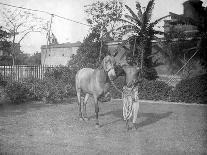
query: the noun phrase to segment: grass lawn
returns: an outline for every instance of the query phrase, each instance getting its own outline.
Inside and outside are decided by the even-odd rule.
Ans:
[[[36,102],[25,104],[16,105],[2,104],[0,106],[0,154],[6,153],[11,154],[83,154],[118,154],[142,154],[146,155],[187,154],[197,155],[200,154],[207,154],[207,121],[207,106],[199,105],[177,105],[169,104],[141,103],[137,121],[137,130],[126,132],[125,122],[122,119],[122,102],[117,100],[100,104],[100,117],[99,117],[101,128],[97,129],[95,127],[94,112],[94,106],[92,103],[88,103],[87,108],[88,114],[90,118],[89,122],[79,121],[78,116],[78,109],[76,101],[70,100],[62,104],[44,104],[41,102]]]

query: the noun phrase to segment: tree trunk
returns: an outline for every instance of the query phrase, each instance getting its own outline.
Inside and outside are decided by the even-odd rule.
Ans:
[[[101,39],[101,45],[99,53],[99,62],[101,62],[102,49],[103,45],[103,41]]]

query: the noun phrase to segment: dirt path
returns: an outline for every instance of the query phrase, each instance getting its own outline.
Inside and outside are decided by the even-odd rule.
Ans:
[[[138,130],[127,132],[125,126],[125,122],[122,121],[122,105],[120,101],[114,101],[109,103],[104,103],[100,105],[101,114],[100,118],[100,122],[102,126],[100,129],[96,129],[94,123],[94,109],[93,104],[88,103],[88,115],[91,116],[89,122],[80,122],[77,117],[77,104],[71,104],[45,105],[40,103],[36,103],[24,105],[10,106],[1,105],[0,110],[0,153],[17,154],[88,154],[145,154],[143,155],[180,154],[207,154],[207,121],[207,106],[179,105],[170,105],[141,103],[137,122]]]

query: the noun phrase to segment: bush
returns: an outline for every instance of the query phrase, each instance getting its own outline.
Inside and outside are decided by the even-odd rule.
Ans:
[[[207,82],[206,78],[207,74],[204,75],[188,79],[181,80],[176,86],[174,90],[171,94],[170,97],[171,101],[179,102],[196,103],[205,103],[206,100],[207,102]]]
[[[139,97],[140,99],[151,100],[163,100],[167,101],[172,90],[172,87],[168,86],[165,82],[155,80],[149,81],[145,79],[139,84]]]
[[[24,80],[24,84],[30,91],[30,97],[36,100],[43,100],[46,102],[55,102],[59,100],[62,100],[66,93],[65,84],[60,81],[61,80],[57,81],[56,79],[49,77],[51,78],[47,77],[42,79],[32,78],[28,78]]]
[[[76,95],[75,86],[75,77],[76,71],[69,68],[69,67],[60,66],[58,67],[52,68],[52,69],[47,71],[45,74],[45,78],[50,80],[54,80],[61,85],[61,87],[63,86],[64,88],[65,93],[66,91],[65,95],[68,96],[72,96]],[[56,86],[58,86],[57,84]]]
[[[32,77],[28,77],[30,78],[26,78],[23,80],[23,84],[30,90],[30,97],[33,99],[38,100],[42,100],[42,99],[44,96],[44,90],[45,88],[44,81],[40,79]]]
[[[139,84],[139,97],[140,99],[151,100],[168,100],[170,94],[172,90],[172,87],[169,86],[165,83],[161,81],[152,80],[150,81],[145,79],[140,83]],[[121,91],[123,87],[125,82],[125,78],[124,77],[120,77],[114,82],[117,88],[118,87]],[[122,96],[123,95],[112,86],[111,87],[110,92],[113,98],[121,98]]]
[[[1,73],[0,74],[0,85],[1,87],[5,87],[7,83],[6,80],[5,81]]]
[[[30,96],[34,99],[40,100],[44,100],[46,102],[51,102],[62,101],[64,97],[73,96],[75,95],[75,76],[74,72],[67,67],[64,67],[61,66],[57,67],[50,69],[47,70],[43,79],[31,78],[27,78],[23,81],[26,86],[30,91]]]
[[[22,103],[29,100],[30,98],[29,96],[30,92],[28,88],[23,84],[19,82],[11,82],[7,84],[5,88],[5,91],[8,97],[11,101],[13,103],[17,104]]]
[[[121,76],[117,78],[114,82],[115,85],[118,89],[122,91],[122,89],[125,83],[125,78],[122,76]],[[110,92],[112,98],[116,99],[119,98],[119,100],[122,96],[122,94],[115,88],[113,88],[115,87],[111,85],[109,92]]]

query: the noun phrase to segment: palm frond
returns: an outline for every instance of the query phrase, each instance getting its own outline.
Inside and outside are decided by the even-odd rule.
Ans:
[[[140,26],[142,25],[141,21],[136,19],[129,15],[125,15],[125,19],[126,18],[129,20],[131,20],[131,22],[136,22],[134,23]]]
[[[125,5],[125,6],[132,16],[134,18],[137,20],[139,20],[138,16],[137,16],[129,6]]]
[[[140,30],[137,26],[129,25],[125,25],[121,26],[116,29],[117,31],[125,29],[123,30],[130,30],[139,31]]]
[[[142,20],[142,13],[141,6],[139,2],[136,2],[136,8],[138,12],[137,15],[138,13],[138,17],[141,22]]]
[[[130,25],[137,26],[136,24],[127,20],[123,19],[118,19],[118,21],[125,23],[132,24]]]
[[[145,24],[149,24],[147,23],[151,20],[152,12],[152,11],[154,7],[154,0],[150,0],[147,5],[146,9],[143,14],[143,23]]]

